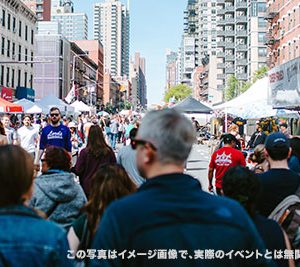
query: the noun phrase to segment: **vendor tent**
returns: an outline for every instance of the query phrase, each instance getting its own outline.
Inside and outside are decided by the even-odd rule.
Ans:
[[[268,77],[260,79],[256,82],[244,93],[235,98],[234,99],[219,105],[212,107],[216,110],[221,110],[227,114],[229,114],[247,119],[256,119],[265,117],[276,116],[285,116],[293,112],[286,110],[280,110],[274,109],[268,102],[268,88],[269,84],[268,81]]]
[[[76,100],[75,102],[70,105],[75,108],[75,112],[89,112],[91,111],[90,107],[81,101]]]
[[[193,97],[190,96],[188,97],[179,103],[173,106],[172,108],[184,113],[201,113],[208,114],[212,112],[213,110],[209,107],[200,102],[193,98]]]
[[[37,105],[35,105],[25,111],[27,113],[32,114],[36,114],[43,113],[43,112],[42,108]]]
[[[24,112],[29,109],[35,105],[35,103],[27,99],[23,98],[23,99],[15,101],[14,103],[18,105],[21,105],[23,108]]]
[[[9,102],[2,98],[0,98],[0,112],[5,113],[22,113],[23,111],[23,107],[20,105],[13,103]]]
[[[53,95],[50,95],[46,96],[40,100],[35,102],[39,105],[41,105],[48,108],[48,113],[50,109],[50,108],[55,107],[59,108],[62,113],[74,112],[74,108],[65,103],[60,99]]]

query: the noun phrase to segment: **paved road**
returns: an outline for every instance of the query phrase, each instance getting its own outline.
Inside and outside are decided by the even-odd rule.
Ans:
[[[210,160],[209,149],[206,145],[194,145],[193,149],[188,160],[187,168],[186,172],[192,176],[198,179],[200,182],[204,191],[207,191],[208,183],[207,176],[209,160]]]

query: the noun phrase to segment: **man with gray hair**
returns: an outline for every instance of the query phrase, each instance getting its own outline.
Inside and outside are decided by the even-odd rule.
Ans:
[[[174,110],[150,111],[144,118],[138,132],[137,136],[131,144],[137,154],[137,166],[140,174],[148,180],[139,188],[137,193],[114,202],[109,206],[101,219],[100,224],[93,240],[92,249],[110,251],[116,250],[118,254],[126,252],[123,256],[111,257],[96,257],[89,263],[92,266],[186,266],[274,266],[263,257],[257,259],[253,256],[247,260],[241,257],[210,257],[208,261],[204,258],[204,250],[217,250],[226,253],[233,251],[253,251],[257,250],[264,254],[264,245],[251,220],[243,209],[238,203],[228,199],[214,196],[202,191],[199,181],[190,176],[183,173],[186,161],[189,155],[196,137],[195,131],[191,122],[186,118]]]

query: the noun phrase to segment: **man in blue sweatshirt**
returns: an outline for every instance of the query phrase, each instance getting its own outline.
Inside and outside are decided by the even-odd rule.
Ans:
[[[53,106],[50,110],[49,114],[50,118],[51,121],[49,125],[44,128],[43,128],[40,140],[40,157],[45,149],[49,146],[56,146],[61,147],[65,149],[71,154],[71,147],[72,149],[71,140],[71,134],[69,128],[61,123],[61,114],[59,108]]]

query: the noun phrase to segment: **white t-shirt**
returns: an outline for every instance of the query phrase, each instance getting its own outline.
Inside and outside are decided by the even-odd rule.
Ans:
[[[27,152],[31,153],[35,152],[35,147],[36,141],[38,138],[38,130],[32,126],[28,127],[24,126],[17,130],[18,138],[20,140],[20,144],[22,148],[24,148]]]

